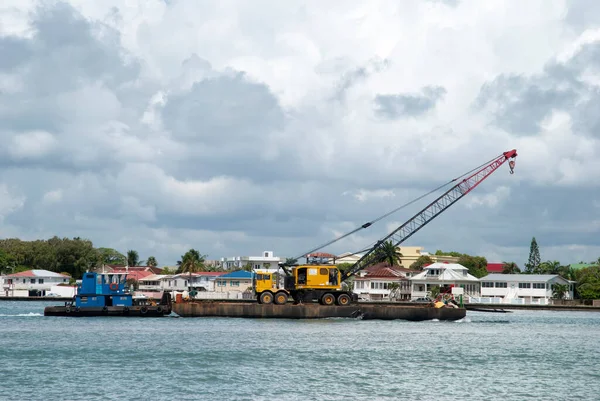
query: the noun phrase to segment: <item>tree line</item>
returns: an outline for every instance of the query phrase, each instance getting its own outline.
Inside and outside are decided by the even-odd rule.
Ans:
[[[78,237],[70,238],[60,238],[55,236],[47,240],[24,241],[17,238],[0,239],[0,274],[10,274],[32,269],[42,269],[65,274],[77,279],[81,278],[83,273],[100,267],[104,264],[115,265],[144,266],[157,266],[158,262],[153,255],[144,260],[140,260],[138,252],[134,250],[130,250],[123,254],[112,248],[96,248],[90,240]]]

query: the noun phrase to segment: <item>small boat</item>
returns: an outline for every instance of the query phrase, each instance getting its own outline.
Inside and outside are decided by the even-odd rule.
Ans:
[[[160,302],[145,298],[134,298],[126,286],[127,273],[106,273],[86,272],[83,276],[82,281],[78,288],[73,300],[65,302],[63,306],[49,306],[44,309],[44,316],[72,316],[76,317],[87,316],[120,316],[143,317],[158,317],[171,314],[172,308],[171,295],[164,291]]]

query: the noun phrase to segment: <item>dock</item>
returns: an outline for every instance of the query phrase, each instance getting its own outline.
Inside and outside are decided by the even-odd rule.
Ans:
[[[182,317],[223,317],[256,318],[305,319],[340,318],[349,318],[367,320],[377,319],[382,320],[395,320],[424,321],[428,320],[453,321],[463,319],[466,315],[466,308],[436,308],[424,305],[409,306],[405,305],[360,303],[343,306],[326,306],[315,303],[294,305],[290,303],[285,305],[261,304],[253,302],[201,301],[177,303],[172,305],[173,312]]]

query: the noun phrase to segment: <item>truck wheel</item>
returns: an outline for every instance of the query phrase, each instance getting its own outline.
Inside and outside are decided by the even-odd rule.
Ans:
[[[280,305],[286,304],[288,300],[288,294],[284,292],[278,292],[275,296],[274,300],[275,304]]]
[[[265,292],[260,295],[260,302],[263,304],[271,304],[273,301],[273,295],[269,292]]]
[[[338,305],[344,306],[347,305],[351,302],[350,296],[349,296],[346,294],[341,294],[340,296],[339,294],[337,301]]]
[[[327,294],[324,294],[321,300],[323,305],[333,305],[335,301],[335,297],[331,294],[329,293],[325,293]]]

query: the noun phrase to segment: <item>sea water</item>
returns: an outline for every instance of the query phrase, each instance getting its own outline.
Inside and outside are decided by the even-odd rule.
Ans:
[[[426,321],[422,322],[339,319],[302,320],[221,318],[199,318],[43,317],[43,309],[54,302],[0,301],[0,400],[412,400],[600,400],[600,312],[518,311],[504,314],[496,313],[468,312],[465,319],[455,322]]]

